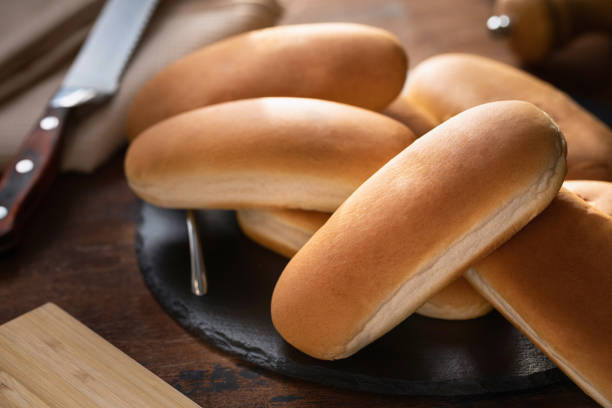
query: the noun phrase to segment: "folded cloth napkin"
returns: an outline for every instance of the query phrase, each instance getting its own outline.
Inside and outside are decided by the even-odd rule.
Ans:
[[[0,4],[0,36],[3,40],[0,45],[0,102],[18,92],[46,74],[59,67],[74,55],[85,38],[90,27],[103,4],[103,0],[29,0],[25,2],[19,1],[7,1]]]
[[[124,131],[126,111],[132,97],[148,78],[173,61],[195,50],[220,39],[246,31],[272,25],[280,14],[281,9],[275,0],[167,0],[161,2],[124,74],[119,91],[110,101],[93,109],[83,109],[71,117],[62,159],[62,170],[92,171],[125,143]],[[39,118],[46,104],[60,85],[74,56],[104,2],[99,0],[21,0],[17,1],[0,1],[0,34],[12,41],[0,43],[0,144],[0,170],[4,167]]]

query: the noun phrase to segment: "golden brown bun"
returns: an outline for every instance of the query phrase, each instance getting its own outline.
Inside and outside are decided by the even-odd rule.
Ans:
[[[576,180],[574,181],[568,181],[564,182],[564,187],[569,190],[594,207],[612,216],[612,183],[608,182],[588,180]]]
[[[489,301],[544,352],[578,385],[597,402],[606,407],[612,407],[612,218],[591,206],[567,190],[562,190],[548,208],[508,242],[468,271],[465,276]],[[610,184],[606,192],[610,195]]]
[[[173,115],[209,105],[234,100],[270,96],[289,96],[317,98],[340,102],[380,111],[397,96],[403,87],[407,70],[407,57],[398,40],[387,31],[365,25],[341,23],[326,23],[280,26],[245,33],[216,43],[185,57],[166,68],[150,80],[134,98],[128,114],[127,135],[131,139],[150,126]]]
[[[414,312],[420,315],[432,318],[448,320],[468,320],[484,316],[493,310],[493,306],[477,291],[462,276],[452,281],[441,289],[428,298],[429,299]]]
[[[421,63],[409,73],[406,95],[417,104],[432,113],[438,120],[442,121],[470,107],[497,100],[516,99],[531,102],[546,112],[556,121],[567,140],[568,152],[567,160],[568,168],[567,179],[592,179],[612,181],[612,130],[592,115],[580,107],[568,96],[547,83],[538,79],[523,71],[502,63],[482,57],[465,54],[447,54],[433,57]]]
[[[279,278],[272,297],[271,313],[274,326],[286,341],[307,354],[320,359],[346,358],[384,334],[412,313],[432,295],[461,274],[466,267],[505,241],[548,205],[560,188],[565,172],[565,144],[562,134],[548,116],[531,104],[516,100],[482,105],[463,112],[424,135],[385,165],[355,191],[292,259]]]
[[[417,309],[416,313],[427,317],[448,320],[466,320],[480,317],[488,313],[493,309],[492,305],[477,292],[464,278],[460,277],[455,280],[430,297],[422,306]],[[419,137],[432,129],[440,123],[434,116],[404,95],[399,95],[382,113],[405,124]]]
[[[126,156],[125,169],[129,185],[141,198],[158,206],[174,208],[206,208],[281,207],[308,209],[331,212],[364,181],[379,168],[415,139],[414,133],[400,123],[381,114],[356,107],[327,101],[301,98],[259,98],[224,103],[199,109],[175,116],[148,129],[131,144]]]
[[[382,111],[382,113],[404,124],[412,130],[418,138],[419,137],[431,130],[440,123],[428,112],[411,101],[405,95],[400,95],[388,106]]]
[[[292,258],[312,236],[329,218],[330,214],[312,211],[283,209],[238,209],[237,214],[237,220],[242,231],[251,239],[263,246],[288,258]],[[461,276],[430,297],[427,302],[417,309],[416,313],[429,317],[450,320],[464,320],[480,317],[490,312],[493,307]]]
[[[293,257],[296,253],[327,220],[331,214],[313,211],[281,209],[268,210],[264,209],[238,209],[237,214],[237,220],[242,231],[251,239],[263,246],[288,258]]]

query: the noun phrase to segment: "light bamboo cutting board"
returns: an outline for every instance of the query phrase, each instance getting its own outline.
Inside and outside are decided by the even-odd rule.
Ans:
[[[11,321],[0,326],[0,408],[50,407],[107,407],[111,408],[136,407],[199,407],[196,404],[99,336],[54,304],[48,303]]]

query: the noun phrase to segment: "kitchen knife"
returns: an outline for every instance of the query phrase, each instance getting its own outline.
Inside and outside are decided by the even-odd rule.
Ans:
[[[22,233],[27,218],[50,185],[58,170],[65,123],[70,111],[76,107],[89,103],[106,100],[117,91],[120,77],[129,58],[156,5],[157,0],[108,0],[59,89],[50,101],[39,121],[26,139],[2,175],[0,182],[0,251],[14,247]]]

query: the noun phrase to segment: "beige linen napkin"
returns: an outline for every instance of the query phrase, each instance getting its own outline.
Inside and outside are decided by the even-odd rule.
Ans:
[[[78,112],[72,116],[63,153],[63,169],[89,172],[93,170],[125,143],[124,131],[126,111],[132,97],[148,78],[173,61],[207,44],[238,33],[272,25],[280,14],[280,8],[275,0],[166,0],[160,4],[143,38],[124,75],[118,93],[107,104]],[[97,0],[20,0],[0,3],[0,24],[7,23],[0,30],[0,34],[19,33],[22,37],[15,36],[11,43],[0,46],[0,101],[0,169],[4,167],[38,119],[48,101],[60,84],[77,49],[84,36],[84,27],[89,27],[103,3]],[[36,4],[46,5],[54,4],[43,11],[44,16],[36,18],[17,6],[32,10]],[[20,30],[23,25],[35,25],[34,21],[42,25],[30,32]],[[48,38],[55,38],[58,47],[49,50]],[[80,24],[73,20],[66,28],[66,15],[80,20]],[[12,12],[14,17],[6,17],[6,12]],[[46,40],[47,45],[40,46],[41,40]],[[14,68],[21,64],[22,69]]]
[[[0,102],[18,92],[46,74],[57,68],[68,59],[74,56],[103,4],[103,0],[21,0],[0,2],[0,36],[3,40],[0,44]]]

